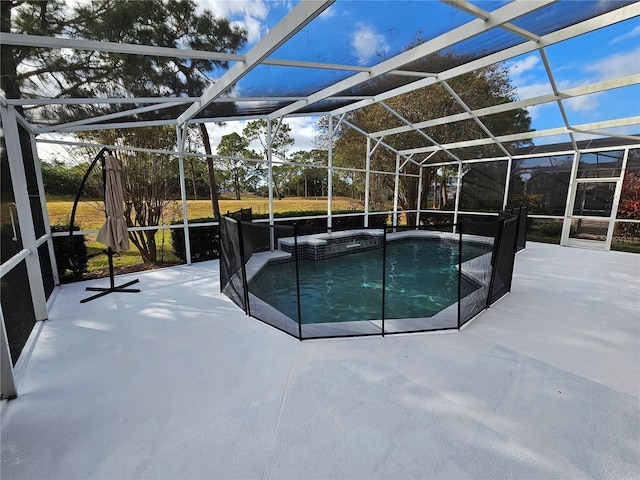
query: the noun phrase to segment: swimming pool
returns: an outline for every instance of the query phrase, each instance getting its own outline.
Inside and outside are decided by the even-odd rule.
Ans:
[[[381,319],[383,296],[383,264],[386,268],[384,307],[386,319],[432,317],[458,301],[458,243],[433,239],[403,239],[389,242],[386,247],[386,262],[383,262],[383,249],[369,250],[317,261],[299,260],[300,298],[300,315],[302,324],[374,320]],[[293,320],[298,322],[298,311],[296,281],[294,263],[290,261],[267,265],[250,282],[249,291],[253,295]],[[475,244],[465,244],[463,251],[463,262],[491,252],[491,245]],[[462,275],[461,291],[462,297],[472,293],[479,286]]]

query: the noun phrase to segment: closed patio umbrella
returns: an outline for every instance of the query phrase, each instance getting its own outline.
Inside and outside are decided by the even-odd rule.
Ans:
[[[129,250],[129,242],[126,221],[124,215],[125,210],[124,205],[122,182],[122,168],[116,157],[108,153],[104,157],[105,179],[105,192],[104,197],[106,216],[105,221],[96,238],[99,241],[116,252],[124,250]]]

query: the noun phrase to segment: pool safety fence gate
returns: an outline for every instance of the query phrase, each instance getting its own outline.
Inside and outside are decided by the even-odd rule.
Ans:
[[[459,329],[510,291],[515,256],[526,220],[522,221],[523,211],[502,211],[499,217],[489,221],[452,223],[415,227],[364,228],[307,235],[300,235],[296,225],[272,225],[251,222],[249,212],[235,212],[220,219],[220,290],[249,315],[299,339],[379,335]]]

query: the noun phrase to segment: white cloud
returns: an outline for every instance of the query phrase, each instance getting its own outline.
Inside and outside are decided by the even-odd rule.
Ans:
[[[525,84],[517,86],[518,97],[522,99],[527,99],[544,95],[551,93],[553,91],[550,84],[547,82],[542,82],[536,83]]]
[[[350,40],[355,54],[358,59],[359,63],[363,63],[367,62],[375,56],[383,54],[388,48],[384,35],[376,32],[373,26],[358,22],[356,25],[356,30],[351,36]]]
[[[525,74],[537,69],[540,64],[540,57],[537,55],[530,55],[525,58],[508,64],[509,75],[514,85],[519,86],[524,84],[526,80],[525,78]]]
[[[581,112],[585,113],[586,112],[592,111],[599,107],[598,99],[602,94],[592,94],[590,95],[584,95],[576,97],[571,98],[564,101],[564,105],[570,109],[574,111]]]
[[[295,139],[295,143],[290,150],[291,152],[299,150],[310,150],[314,148],[314,142],[316,135],[316,130],[315,126],[319,117],[295,117],[285,120],[291,126],[292,135]]]
[[[621,41],[626,41],[626,40],[635,38],[640,36],[640,26],[636,26],[634,29],[627,33],[614,38],[610,43],[612,45]]]
[[[612,55],[599,61],[592,62],[584,67],[584,71],[595,74],[594,81],[600,81],[640,73],[640,48],[630,52]]]
[[[335,17],[337,13],[337,8],[334,3],[332,5],[321,13],[318,18],[321,19],[327,19]]]
[[[248,41],[250,45],[258,41],[267,32],[267,28],[264,22],[269,12],[268,2],[264,0],[201,0],[198,4],[201,10],[209,9],[218,17],[229,18],[233,23],[246,29]]]

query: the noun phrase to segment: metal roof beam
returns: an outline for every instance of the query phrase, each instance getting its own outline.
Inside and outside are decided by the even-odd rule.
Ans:
[[[457,9],[465,12],[473,16],[486,21],[490,19],[490,13],[466,1],[462,0],[442,0],[442,2],[451,6]]]
[[[132,128],[138,128],[154,126],[172,125],[176,125],[176,119],[170,119],[168,120],[134,121],[133,122],[111,123],[81,125],[65,129],[64,132],[74,132],[91,131],[117,129]],[[48,127],[34,127],[34,133],[55,133],[56,131],[52,130]]]
[[[586,133],[589,131],[595,131],[607,128],[613,128],[627,126],[640,126],[640,116],[636,116],[620,119],[597,122],[587,124],[572,126],[571,129],[563,127],[537,131],[533,131],[494,137],[499,142],[507,143],[524,140],[528,140],[534,138],[568,134],[572,132],[581,131]],[[440,145],[443,147],[449,149],[465,148],[469,147],[486,145],[494,143],[494,139],[485,138]],[[400,151],[402,154],[411,155],[421,153],[427,153],[438,150],[434,147],[421,147],[419,148],[409,149]]]
[[[93,104],[97,105],[110,104],[150,104],[171,103],[178,104],[191,103],[198,100],[200,97],[112,97],[104,98],[96,97],[88,98],[84,97],[64,98],[34,98],[6,99],[2,96],[0,103],[10,105],[31,106],[54,105],[74,105]],[[230,103],[273,102],[295,101],[306,98],[301,96],[262,96],[258,97],[219,97],[211,103]],[[360,95],[356,96],[336,96],[331,98],[332,100],[353,101],[359,101],[374,98],[370,95]]]
[[[473,115],[472,111],[459,95],[450,87],[446,81],[441,82],[441,84],[445,89],[454,99],[471,117],[476,124],[491,138],[504,154],[510,157],[511,155],[501,143],[497,141],[495,136],[477,116]]]
[[[198,99],[195,97],[142,97],[138,98],[126,97],[114,97],[104,98],[95,97],[91,98],[51,98],[47,99],[43,98],[34,99],[30,98],[12,99],[8,100],[7,103],[13,105],[28,106],[32,107],[54,105],[82,105],[91,104],[95,105],[118,104],[150,104],[154,103],[159,104],[169,103],[178,104],[190,103]]]
[[[556,43],[620,22],[636,17],[640,15],[640,3],[635,3],[554,32],[544,36],[538,41],[528,41],[454,68],[439,74],[438,79],[432,78],[423,79],[377,95],[372,100],[366,100],[333,110],[332,114],[337,115],[358,109],[377,102],[381,101],[431,85],[440,80],[447,80],[466,73],[537,50],[542,47]]]
[[[440,144],[431,137],[425,133],[418,129],[413,127],[412,123],[401,115],[395,110],[390,107],[383,102],[379,104],[402,122],[411,127],[411,131],[415,132],[437,147],[440,147]],[[443,148],[438,149],[444,152],[456,161],[460,160],[459,158],[447,150]],[[410,157],[406,160],[412,162],[418,166],[420,166],[419,163],[414,160]]]
[[[97,124],[95,123],[131,116],[136,114],[176,107],[174,103],[165,103],[158,105],[154,105],[117,112],[100,116],[88,118],[54,126],[40,128],[40,133],[47,133],[61,131],[69,131],[75,127],[79,126]]]
[[[470,113],[465,112],[422,122],[415,123],[414,127],[420,129],[464,120],[471,119],[473,115],[480,117],[552,102],[557,100],[557,96],[553,93],[493,106],[475,110]],[[582,95],[596,93],[637,84],[640,84],[640,74],[635,74],[612,80],[607,80],[592,84],[559,91],[557,95],[561,98],[577,97]],[[394,135],[412,130],[411,127],[403,126],[371,133],[371,137]]]
[[[267,57],[335,2],[335,0],[303,0],[294,7],[286,17],[282,20],[246,54],[244,62],[234,64],[218,81],[207,89],[200,98],[200,100],[196,102],[177,118],[179,125],[187,122],[219,96],[228,88],[237,82],[263,61]]]
[[[539,52],[542,59],[548,79],[555,97],[556,97],[556,103],[560,111],[565,127],[570,128],[570,124],[567,113],[561,98],[559,94],[559,90],[556,83],[551,66],[549,62],[544,49],[540,47]],[[574,149],[577,150],[577,146],[575,138],[573,133],[569,133],[570,140]]]
[[[31,35],[0,32],[0,43],[10,45],[44,48],[53,48],[94,51],[100,52],[161,57],[170,57],[231,62],[245,62],[245,55],[222,52],[213,52],[180,48],[173,48],[124,43],[106,42],[89,40]],[[336,64],[330,63],[297,61],[293,60],[265,58],[262,63],[266,65],[288,67],[297,67],[330,70],[357,72],[369,72],[371,68],[355,65]],[[397,72],[399,74],[405,74],[405,72]],[[410,76],[412,72],[406,72]]]
[[[542,0],[535,2],[512,2],[496,10],[488,20],[477,19],[450,31],[409,50],[403,52],[374,66],[369,73],[359,73],[336,83],[311,95],[305,100],[301,100],[270,114],[269,118],[277,118],[294,112],[306,106],[327,98],[386,73],[398,69],[433,52],[438,51],[479,34],[491,28],[499,26],[504,23],[522,16],[556,1],[554,0]]]
[[[42,36],[0,32],[0,44],[44,48],[53,48],[79,50],[149,56],[212,60],[217,61],[244,61],[243,55],[220,52],[212,52],[174,48],[124,43],[108,42],[80,39]]]

